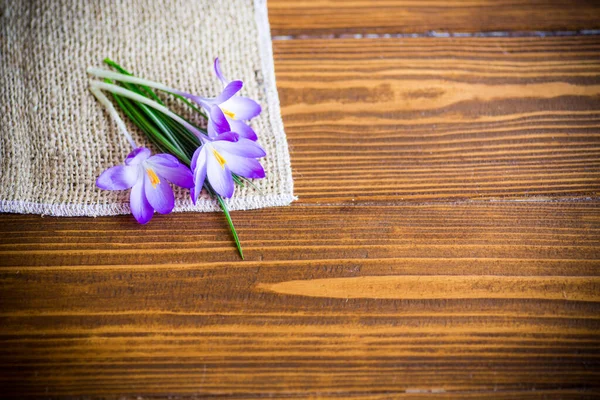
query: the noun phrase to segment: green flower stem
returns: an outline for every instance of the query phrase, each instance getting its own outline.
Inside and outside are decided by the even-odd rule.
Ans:
[[[128,88],[136,88],[137,93],[153,99],[160,104],[165,105],[162,101],[149,87],[142,85],[137,85],[129,84],[125,83],[124,86]],[[200,109],[196,107],[184,97],[179,95],[173,94],[173,96],[181,100],[195,111],[201,115],[204,119],[208,119],[207,115]],[[133,75],[118,64],[108,58],[105,58],[104,61],[106,64],[118,70],[122,74],[133,76]],[[206,130],[197,126],[186,119],[186,121],[199,130],[204,133],[206,133]],[[182,129],[187,135],[190,132],[184,129]]]
[[[127,75],[133,76],[133,74],[129,72],[113,61],[108,58],[105,58],[104,61],[106,64],[116,69],[121,73]],[[143,85],[141,85],[142,90],[151,98],[158,102],[159,104],[164,105],[164,104],[160,98],[148,87]]]
[[[180,141],[173,133],[172,129],[167,124],[167,122],[172,120],[168,118],[144,104],[137,103],[137,105],[141,111],[145,114],[152,120],[154,124],[172,144],[173,146],[177,148],[180,153],[187,153]],[[124,86],[128,89],[134,92],[147,97],[143,89],[136,85],[125,83]],[[104,78],[104,82],[109,83],[113,83],[108,78]],[[154,94],[150,89],[147,90],[151,93]]]
[[[244,257],[241,245],[235,228],[228,209],[225,203],[220,195],[216,194],[217,200],[224,213],[232,234],[234,240],[237,248],[242,260],[244,260]]]
[[[173,154],[188,166],[190,165],[190,159],[186,154],[181,152],[162,136],[162,134],[153,125],[151,120],[147,119],[141,111],[137,108],[135,103],[124,97],[113,94],[118,105],[136,124],[139,128],[143,130],[152,141],[164,152]]]
[[[182,101],[187,105],[203,116],[205,119],[209,119],[201,110],[196,107],[183,96],[182,96],[180,91],[160,83],[133,76],[129,74],[119,73],[98,68],[91,67],[87,69],[88,73],[99,78],[107,78],[121,82],[125,82],[142,85],[160,90],[171,94]],[[113,67],[117,64],[106,59],[105,62]]]
[[[182,145],[170,128],[157,112],[153,112],[151,108],[144,104],[137,103],[138,107],[146,114],[163,133],[168,139],[171,142],[173,146],[177,148],[180,153],[186,153]]]
[[[185,127],[194,133],[200,140],[204,140],[203,135],[200,131],[178,115],[174,113],[164,106],[146,97],[117,85],[107,83],[100,81],[92,81],[91,86],[119,95],[149,106],[178,122]]]
[[[100,68],[91,67],[87,69],[88,73],[96,77],[101,78],[107,78],[113,80],[147,86],[153,88],[173,94],[179,94],[177,90],[169,87],[160,83],[155,82],[140,78],[130,75],[112,71],[100,69]]]

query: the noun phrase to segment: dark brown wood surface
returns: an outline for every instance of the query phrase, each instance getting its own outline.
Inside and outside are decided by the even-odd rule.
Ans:
[[[326,35],[339,36],[359,34],[400,34],[449,33],[453,34],[468,33],[497,32],[503,34],[519,33],[528,34],[534,31],[543,31],[551,33],[600,29],[600,3],[596,0],[350,0],[301,0],[297,1],[281,0],[269,0],[269,12],[272,34],[284,36],[317,36]]]
[[[593,197],[600,193],[600,134],[600,40],[595,36],[538,38],[458,38],[286,40],[275,42],[276,71],[286,130],[291,146],[297,193],[303,202],[422,201],[467,199]]]
[[[239,259],[220,213],[159,215],[148,226],[138,226],[130,216],[76,219],[0,214],[0,398],[203,398],[474,399],[582,399],[600,396],[600,36],[586,33],[565,37],[535,35],[538,29],[596,29],[595,2],[576,2],[567,13],[554,2],[545,2],[546,19],[536,9],[542,2],[513,2],[508,19],[509,2],[410,2],[415,21],[408,31],[440,30],[440,7],[463,7],[481,19],[444,18],[456,31],[529,30],[528,37],[310,39],[274,41],[276,75],[299,201],[289,207],[232,213],[245,249],[246,262]],[[397,33],[389,8],[404,7],[406,2],[316,2],[273,2],[269,3],[274,34]],[[305,17],[297,9],[321,9],[329,24]],[[356,11],[381,15],[370,20]]]

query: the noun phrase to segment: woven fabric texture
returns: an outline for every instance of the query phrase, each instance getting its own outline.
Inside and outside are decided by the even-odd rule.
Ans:
[[[0,211],[65,216],[96,216],[129,213],[128,191],[103,191],[95,187],[95,179],[105,168],[122,163],[131,148],[108,115],[89,91],[86,70],[88,66],[103,67],[102,59],[109,57],[139,76],[204,96],[214,96],[220,92],[221,86],[212,69],[213,58],[219,56],[224,74],[230,79],[242,79],[245,84],[241,94],[257,100],[263,107],[263,113],[251,123],[268,155],[261,161],[266,171],[266,179],[254,181],[260,192],[250,187],[238,188],[228,203],[231,210],[239,210],[288,205],[293,199],[293,185],[287,143],[281,119],[274,75],[270,33],[265,0],[93,0],[0,0],[0,107]],[[214,201],[204,197],[193,206],[186,190],[177,188],[175,211],[212,211],[220,209]],[[139,130],[129,125],[137,144],[153,148]]]

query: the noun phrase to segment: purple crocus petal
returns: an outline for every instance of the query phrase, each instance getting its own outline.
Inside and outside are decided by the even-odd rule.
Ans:
[[[133,215],[136,220],[141,224],[145,224],[151,220],[154,212],[154,210],[150,204],[147,200],[144,191],[144,180],[140,178],[140,181],[134,185],[130,193],[130,208]]]
[[[215,146],[219,151],[223,151],[228,153],[234,155],[250,158],[259,158],[263,157],[267,154],[262,147],[255,142],[248,139],[242,138],[238,138],[240,139],[236,142],[219,141],[213,142],[213,146]]]
[[[188,188],[193,187],[193,177],[190,169],[186,166],[180,163],[178,159],[171,155],[165,154],[159,154],[149,158],[146,162],[155,172],[160,178],[165,178],[170,182],[181,187]]]
[[[128,189],[135,185],[138,179],[139,173],[139,166],[125,166],[121,165],[112,167],[104,171],[97,179],[96,184],[100,189],[107,190],[121,190]]]
[[[209,138],[214,139],[218,134],[215,129],[214,124],[211,122],[209,122],[207,126],[207,133]]]
[[[161,177],[178,186],[185,188],[192,188],[194,185],[193,177],[192,173],[188,167],[182,164],[181,164],[176,167],[171,167],[169,168],[157,165],[153,167],[156,173]]]
[[[192,200],[195,204],[204,184],[206,178],[207,172],[207,158],[206,149],[207,151],[206,145],[197,149],[194,154],[192,160],[191,164],[193,172],[194,186],[191,191]]]
[[[234,182],[229,168],[226,163],[221,165],[214,154],[207,154],[207,176],[210,184],[216,192],[224,198],[228,198],[232,196],[234,191]],[[207,149],[209,153],[215,149]]]
[[[261,106],[255,101],[249,98],[241,96],[236,96],[231,98],[218,106],[223,110],[233,114],[236,120],[249,120],[257,116],[261,113]]]
[[[231,142],[236,142],[239,140],[239,136],[237,133],[233,132],[225,132],[215,136],[214,140],[222,141],[220,140]]]
[[[135,149],[126,157],[125,162],[126,165],[135,165],[139,164],[146,159],[151,156],[151,151],[148,149],[144,147],[140,147]]]
[[[170,186],[166,181],[161,179],[158,182],[150,178],[151,172],[146,172],[144,179],[144,192],[147,199],[151,206],[158,212],[162,214],[167,214],[171,212],[174,206],[174,197],[173,192]]]
[[[217,106],[213,106],[210,110],[210,122],[213,124],[215,132],[218,134],[231,131],[229,124],[226,118],[221,109]]]
[[[153,156],[148,159],[148,162],[154,165],[160,165],[166,167],[176,167],[181,164],[180,163],[178,159],[174,156],[169,154],[165,154],[163,153],[161,154],[157,154]]]
[[[220,66],[220,62],[218,56],[214,61],[214,69],[216,74],[218,78],[223,84],[223,85],[227,85],[228,83],[227,79],[224,76],[221,70]]]
[[[212,101],[216,104],[220,104],[223,103],[229,99],[242,89],[243,85],[243,81],[237,80],[228,83],[221,93]]]
[[[191,159],[190,166],[191,170],[193,171],[196,169],[197,161],[203,146],[202,145],[196,149]]]
[[[246,138],[255,142],[258,138],[254,130],[248,125],[244,122],[239,120],[233,120],[229,119],[228,121],[232,130],[237,133],[242,137]]]
[[[227,160],[227,164],[232,172],[240,176],[252,179],[259,179],[265,177],[265,172],[262,166],[256,159],[237,156],[229,154],[223,154]]]

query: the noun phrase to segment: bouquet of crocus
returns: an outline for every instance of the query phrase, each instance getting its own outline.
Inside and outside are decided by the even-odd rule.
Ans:
[[[224,199],[232,196],[236,185],[252,184],[250,180],[264,178],[265,172],[258,160],[266,155],[264,149],[256,143],[257,135],[246,122],[260,114],[262,108],[254,100],[237,95],[243,85],[242,80],[229,81],[224,77],[217,58],[214,63],[214,70],[223,87],[222,92],[215,97],[205,97],[184,92],[159,83],[136,77],[111,60],[103,61],[115,70],[88,68],[87,72],[97,78],[91,81],[90,90],[109,113],[131,145],[132,150],[121,165],[108,168],[98,178],[96,183],[99,188],[106,190],[130,190],[130,210],[139,223],[144,224],[150,221],[155,211],[162,214],[170,213],[174,207],[174,195],[170,183],[190,190],[191,199],[195,203],[203,190],[218,202],[223,210],[240,254],[243,259],[241,246]],[[116,108],[103,92],[110,93],[117,107],[140,128],[162,153],[153,155],[147,147],[137,145],[128,131]],[[192,122],[193,118],[187,118],[169,109],[154,90],[167,93],[182,101],[190,110],[206,121],[206,128]]]

